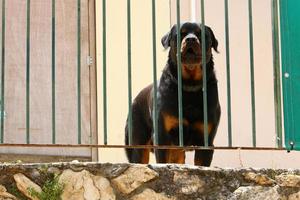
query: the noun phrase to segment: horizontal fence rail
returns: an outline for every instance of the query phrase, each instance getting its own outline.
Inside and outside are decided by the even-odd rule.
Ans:
[[[160,146],[152,145],[112,145],[90,144],[79,144],[81,145],[75,144],[25,144],[19,143],[21,144],[14,143],[16,144],[11,144],[5,143],[7,144],[0,144],[0,147],[33,147],[35,148],[42,147],[59,148],[57,147],[70,148],[118,148],[123,149],[121,148],[134,149],[169,149],[190,150],[246,150],[244,151],[251,150],[264,150],[268,151],[273,150],[284,151],[288,150],[286,148],[268,147],[237,147],[219,146],[213,147],[215,146],[207,146],[209,147],[201,146],[187,146],[179,147],[181,146],[159,145]]]

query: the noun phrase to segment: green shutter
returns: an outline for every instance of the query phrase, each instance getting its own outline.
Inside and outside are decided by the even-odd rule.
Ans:
[[[287,149],[291,149],[293,143],[295,149],[300,150],[300,0],[280,0],[281,26],[281,44],[282,66],[282,72],[284,103],[284,115],[285,137],[285,143]]]

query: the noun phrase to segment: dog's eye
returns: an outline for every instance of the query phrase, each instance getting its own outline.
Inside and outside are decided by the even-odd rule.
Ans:
[[[187,35],[187,32],[183,31],[182,33],[181,31],[181,36],[183,36],[183,37]]]

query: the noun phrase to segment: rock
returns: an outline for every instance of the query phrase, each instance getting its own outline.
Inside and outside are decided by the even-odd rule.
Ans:
[[[246,172],[248,173],[243,174],[246,181],[253,182],[254,182],[259,185],[263,185],[265,186],[272,185],[276,182],[274,180],[270,178],[266,175],[258,173],[259,174],[257,174],[253,172]]]
[[[248,186],[246,187],[240,187],[235,191],[230,199],[231,200],[285,200],[285,198],[281,197],[281,195],[277,192],[278,186],[272,187],[254,186]]]
[[[59,178],[60,183],[64,184],[64,190],[62,196],[62,200],[115,200],[116,198],[112,188],[109,181],[105,178],[100,176],[96,176],[85,170],[78,172],[74,172],[68,169],[64,171]]]
[[[94,178],[95,186],[100,190],[100,194],[101,200],[111,200],[116,199],[115,195],[114,194],[113,188],[111,187],[110,183],[107,179],[100,176],[95,176]]]
[[[175,200],[175,198],[171,198],[167,197],[164,193],[157,193],[151,189],[146,189],[141,193],[132,197],[131,200]]]
[[[297,193],[296,193],[289,195],[288,200],[300,200],[300,191]]]
[[[283,187],[300,187],[300,177],[299,175],[287,174],[282,174],[280,175],[275,177],[277,184]]]
[[[33,182],[28,178],[24,175],[20,173],[14,175],[14,179],[16,183],[16,185],[20,192],[21,192],[27,197],[30,199],[35,200],[39,200],[39,199],[30,195],[30,190],[33,190],[39,193],[43,192],[42,191],[41,187]]]
[[[0,200],[17,200],[17,198],[11,194],[7,192],[6,188],[4,186],[0,185]]]
[[[117,177],[112,180],[112,182],[122,193],[127,194],[131,193],[133,191],[143,184],[159,176],[158,173],[153,170],[149,169],[148,167],[142,166],[130,166],[124,173]]]
[[[197,192],[202,193],[204,189],[205,182],[195,175],[189,175],[186,173],[181,173],[175,172],[174,175],[173,180],[175,184],[180,185],[181,190],[180,192],[184,194],[190,194],[195,193]]]
[[[47,169],[47,173],[58,175],[60,174],[60,170],[56,167],[50,167]]]

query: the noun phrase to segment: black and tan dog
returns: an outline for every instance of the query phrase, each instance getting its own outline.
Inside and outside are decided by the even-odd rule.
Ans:
[[[218,97],[217,80],[214,71],[214,65],[212,53],[212,48],[217,52],[218,43],[211,28],[206,26],[204,31],[198,23],[185,23],[180,26],[181,36],[182,83],[183,117],[184,146],[195,145],[201,146],[204,145],[204,124],[203,91],[202,86],[203,82],[202,65],[201,38],[201,32],[205,31],[206,45],[207,89],[209,145],[213,147],[213,142],[219,122],[221,112]],[[170,31],[162,38],[161,42],[165,49],[170,47],[168,60],[159,82],[157,94],[158,118],[158,139],[159,145],[179,145],[178,123],[178,88],[177,65],[177,27],[175,24]],[[153,128],[152,115],[153,93],[153,86],[149,85],[140,92],[135,99],[132,105],[132,145],[148,145],[153,144]],[[159,163],[185,163],[185,151],[181,150],[169,150],[155,150],[156,160]],[[128,160],[133,163],[149,163],[149,149],[126,149]],[[213,150],[195,150],[194,165],[209,166],[212,160],[213,154]],[[125,133],[125,143],[128,144],[128,124],[126,124]]]

